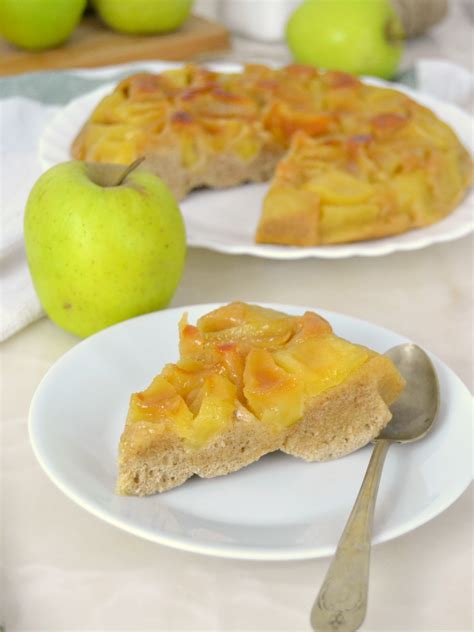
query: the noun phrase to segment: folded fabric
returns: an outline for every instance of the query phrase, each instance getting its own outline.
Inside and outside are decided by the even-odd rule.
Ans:
[[[5,339],[42,315],[42,310],[34,290],[26,263],[22,235],[23,212],[29,191],[42,171],[37,155],[37,143],[44,126],[57,111],[57,107],[45,106],[35,101],[18,96],[0,101],[0,134],[1,142],[0,165],[1,182],[0,191],[0,204],[2,228],[0,232],[0,259],[1,263],[0,278],[1,306],[0,331],[0,340]]]
[[[42,170],[38,157],[38,143],[45,127],[64,103],[103,84],[140,70],[153,71],[156,66],[153,62],[139,62],[105,68],[68,71],[35,73],[0,79],[0,198],[1,220],[0,243],[0,291],[1,299],[0,340],[4,340],[43,315],[43,313],[32,284],[25,257],[22,232],[23,212],[29,192]],[[418,61],[414,68],[402,76],[399,80],[437,98],[465,107],[469,107],[474,89],[474,76],[469,71],[448,61],[423,59]]]
[[[416,65],[415,69],[416,81],[416,86],[425,93],[444,101],[452,103],[467,109],[472,105],[474,94],[474,75],[470,72],[462,67],[449,61],[439,60],[421,59]]]

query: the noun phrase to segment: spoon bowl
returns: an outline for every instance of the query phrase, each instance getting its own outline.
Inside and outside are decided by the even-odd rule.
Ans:
[[[422,438],[429,432],[436,418],[439,405],[439,385],[435,370],[428,356],[421,348],[414,344],[408,343],[391,349],[384,354],[390,358],[406,381],[406,385],[401,395],[391,407],[392,419],[380,434],[378,438],[400,443],[412,442]]]

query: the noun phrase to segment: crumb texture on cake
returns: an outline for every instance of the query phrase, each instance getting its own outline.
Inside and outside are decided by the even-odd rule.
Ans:
[[[72,144],[71,155],[79,160],[127,164],[144,155],[146,159],[143,166],[159,174],[179,199],[199,187],[225,188],[247,182],[271,181],[255,236],[256,242],[300,246],[345,243],[393,235],[437,222],[451,212],[462,199],[473,179],[472,159],[451,128],[428,109],[398,90],[366,84],[353,76],[341,72],[323,71],[301,64],[275,68],[257,64],[246,64],[241,72],[225,73],[190,64],[158,74],[137,73],[121,81],[112,93],[101,100]]]
[[[397,398],[405,383],[391,361],[367,348],[347,341],[335,335],[329,323],[313,312],[292,316],[259,306],[236,302],[217,309],[200,318],[196,325],[189,324],[185,314],[179,325],[179,361],[165,366],[144,391],[132,395],[125,427],[120,440],[117,491],[121,494],[147,495],[168,490],[181,484],[195,474],[205,478],[227,474],[254,462],[267,453],[278,450],[311,461],[320,461],[339,457],[361,447],[377,436],[390,419],[389,405]]]

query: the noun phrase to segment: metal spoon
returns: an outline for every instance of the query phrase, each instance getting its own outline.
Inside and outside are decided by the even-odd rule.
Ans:
[[[375,441],[375,446],[360,491],[341,537],[322,586],[313,607],[310,619],[313,629],[319,632],[352,632],[360,628],[366,616],[372,527],[375,503],[385,456],[392,442],[405,443],[415,441],[425,436],[431,428],[437,413],[439,402],[439,388],[435,370],[426,353],[416,345],[409,343],[392,348],[387,353],[407,382],[406,386],[400,397],[391,407],[393,418]]]

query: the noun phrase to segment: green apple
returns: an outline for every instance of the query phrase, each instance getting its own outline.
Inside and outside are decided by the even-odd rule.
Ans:
[[[120,321],[165,307],[171,299],[181,278],[186,254],[186,238],[182,216],[173,195],[160,178],[144,169],[131,170],[119,165],[105,165],[71,161],[54,166],[42,175],[34,185],[27,202],[24,221],[24,236],[27,259],[34,285],[45,311],[57,325],[79,336],[86,336]]]
[[[87,0],[0,0],[0,33],[6,40],[15,45],[30,50],[41,50],[57,46],[66,41],[78,24],[84,11]]]
[[[400,20],[389,0],[306,0],[296,10],[289,19],[286,34],[289,47],[296,61],[328,69],[338,70],[359,75],[373,75],[385,78],[391,78],[397,70],[403,50],[403,28]]]
[[[94,5],[98,13],[106,25],[119,32],[130,34],[151,34],[172,31],[178,28],[188,17],[194,0],[94,0]]]

